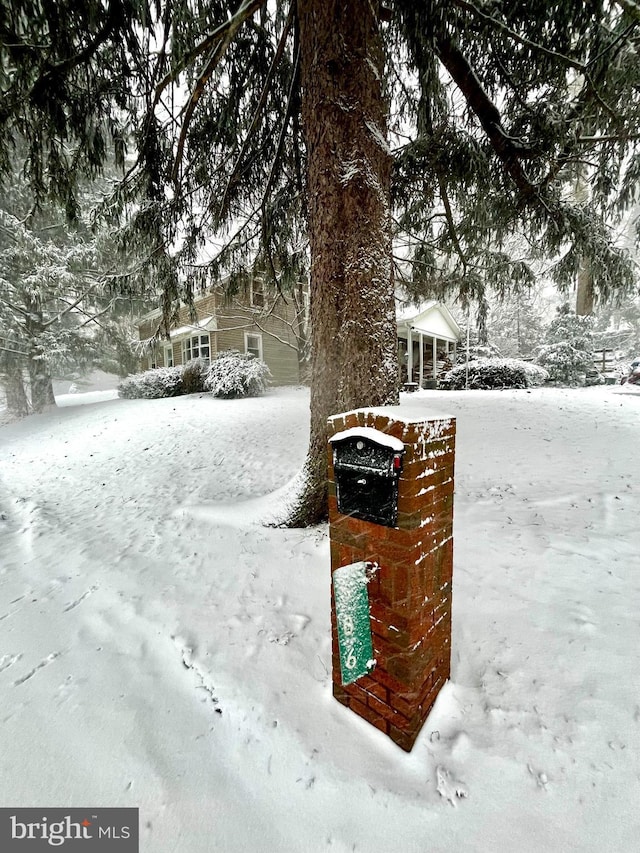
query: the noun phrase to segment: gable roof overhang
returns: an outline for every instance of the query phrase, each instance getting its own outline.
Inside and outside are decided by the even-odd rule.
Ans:
[[[409,331],[431,337],[435,337],[441,340],[456,342],[460,339],[461,331],[459,326],[445,305],[434,300],[423,304],[418,310],[414,308],[397,310],[397,319],[398,335],[403,338],[407,338]]]
[[[175,339],[179,338],[202,331],[217,331],[217,321],[215,316],[209,315],[191,324],[184,325],[175,329],[170,330],[170,338]]]

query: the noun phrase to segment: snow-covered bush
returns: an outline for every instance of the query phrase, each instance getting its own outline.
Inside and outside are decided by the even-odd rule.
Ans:
[[[537,364],[530,362],[521,362],[524,366],[525,372],[527,379],[528,387],[538,387],[543,385],[550,380],[549,372],[544,368]]]
[[[527,388],[542,385],[549,378],[547,371],[531,363],[516,359],[506,358],[481,358],[468,363],[468,389],[480,389]],[[458,365],[446,374],[441,387],[453,390],[461,390],[467,388],[467,365]]]
[[[210,365],[205,381],[205,388],[211,392],[215,397],[232,398],[262,395],[267,390],[268,381],[271,375],[268,367],[263,361],[251,355],[229,350],[219,353]]]
[[[209,366],[203,359],[195,359],[184,365],[156,368],[128,376],[118,384],[118,393],[120,397],[131,399],[171,397],[205,391],[205,380]]]
[[[162,367],[148,370],[141,373],[131,375],[122,380],[118,386],[118,395],[123,398],[132,399],[143,398],[147,399],[178,396],[183,393],[182,386],[182,379],[183,365],[172,367]]]
[[[182,371],[182,394],[189,394],[202,392],[206,390],[205,382],[209,366],[208,362],[203,359],[193,359],[183,366]]]

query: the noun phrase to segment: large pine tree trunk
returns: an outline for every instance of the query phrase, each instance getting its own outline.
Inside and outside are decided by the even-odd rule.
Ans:
[[[326,517],[326,423],[328,416],[357,407],[399,403],[399,389],[395,311],[391,251],[390,184],[391,157],[387,144],[386,106],[382,92],[383,53],[376,10],[379,5],[368,0],[298,0],[301,57],[302,115],[308,162],[309,229],[311,253],[311,435],[302,494],[288,522],[293,525],[312,524]]]

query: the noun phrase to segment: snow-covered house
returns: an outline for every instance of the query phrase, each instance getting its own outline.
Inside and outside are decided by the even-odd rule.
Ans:
[[[180,310],[178,319],[170,333],[170,340],[159,339],[155,336],[162,316],[159,308],[143,316],[138,322],[139,339],[148,344],[142,359],[142,369],[183,364],[198,357],[209,361],[219,352],[230,350],[251,354],[265,361],[271,371],[273,385],[297,384],[300,380],[298,350],[304,304],[300,310],[293,297],[289,298],[265,288],[259,279],[253,279],[232,298],[225,294],[222,286],[214,286],[194,300],[195,318],[185,305]]]
[[[215,287],[195,299],[196,318],[191,317],[187,306],[181,308],[178,321],[172,329],[169,341],[155,337],[161,318],[160,308],[150,312],[138,320],[139,339],[147,344],[142,360],[141,369],[182,364],[196,358],[212,359],[219,352],[231,349],[252,354],[267,362],[275,385],[298,384],[301,380],[298,352],[300,344],[302,315],[307,306],[300,307],[295,299],[266,291],[259,280],[253,280],[230,300],[221,286]],[[460,328],[446,307],[434,300],[416,308],[397,305],[397,322],[400,384],[411,382],[421,387],[428,386],[448,364],[454,364]]]
[[[436,381],[439,373],[455,363],[457,345],[460,338],[460,328],[448,309],[444,304],[431,300],[418,307],[397,305],[396,309],[401,383],[415,383],[420,387],[428,386]]]

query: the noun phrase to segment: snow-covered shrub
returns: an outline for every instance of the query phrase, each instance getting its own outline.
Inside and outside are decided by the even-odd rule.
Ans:
[[[118,395],[123,398],[132,399],[138,399],[143,398],[147,399],[178,396],[183,393],[182,377],[183,371],[183,365],[171,367],[162,367],[148,370],[141,373],[131,375],[122,380],[118,386]]]
[[[541,385],[548,379],[548,373],[537,366],[521,360],[508,358],[481,358],[468,363],[468,389],[479,389],[526,388]],[[467,388],[467,365],[458,365],[447,373],[441,386],[451,390],[461,390]]]
[[[549,372],[544,368],[537,364],[523,361],[524,368],[527,379],[528,387],[538,387],[543,385],[550,380]]]
[[[219,353],[210,365],[205,381],[205,388],[211,392],[215,397],[230,398],[258,396],[265,392],[271,375],[268,367],[263,361],[251,355],[230,350]]]
[[[205,382],[208,370],[208,365],[203,359],[195,359],[184,365],[156,368],[128,376],[118,384],[118,393],[120,397],[132,399],[172,397],[205,391]]]
[[[194,359],[186,363],[182,370],[182,394],[189,394],[202,392],[206,390],[205,382],[209,367],[208,362],[203,359]]]

